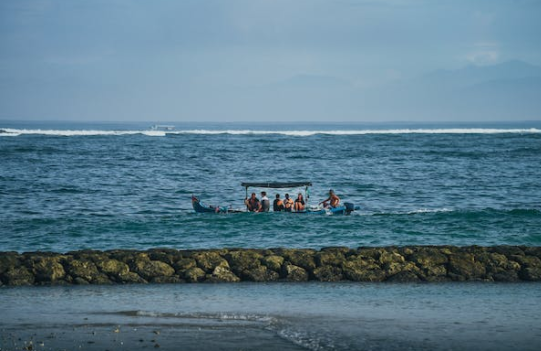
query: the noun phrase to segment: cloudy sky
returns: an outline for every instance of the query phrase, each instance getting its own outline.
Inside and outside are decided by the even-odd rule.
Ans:
[[[495,67],[512,60],[516,66],[503,65],[501,69],[515,72],[506,78],[537,78],[536,66],[541,66],[541,1],[529,0],[408,0],[267,0],[156,0],[96,0],[92,1],[58,0],[1,0],[0,8],[0,119],[11,120],[150,121],[309,121],[454,120],[466,116],[480,120],[519,118],[508,111],[495,117],[476,100],[477,106],[451,112],[452,106],[437,103],[415,110],[407,104],[388,106],[401,91],[417,89],[420,80],[445,72],[461,72],[465,69]],[[526,119],[541,119],[540,111],[534,103],[518,117]],[[539,90],[537,81],[528,83],[527,93],[535,97]],[[442,94],[455,94],[448,91],[441,93],[435,101],[446,101]],[[516,85],[507,85],[508,89],[517,90]]]

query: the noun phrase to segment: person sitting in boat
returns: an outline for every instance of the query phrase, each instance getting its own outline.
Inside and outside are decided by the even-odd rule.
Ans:
[[[330,190],[329,191],[329,197],[325,200],[319,203],[322,204],[326,208],[330,206],[330,207],[335,208],[340,204],[340,198],[336,195],[332,189]]]
[[[303,211],[304,211],[305,207],[305,204],[302,193],[299,193],[297,198],[294,203],[294,208],[296,212]]]
[[[280,198],[280,194],[276,194],[276,197],[273,203],[273,211],[276,212],[280,212],[284,210],[284,203]]]
[[[253,212],[259,211],[261,205],[259,199],[257,198],[255,193],[252,193],[250,198],[245,199],[245,204],[247,207],[248,211]]]
[[[293,199],[290,198],[288,193],[286,193],[285,196],[285,198],[283,202],[284,206],[284,210],[287,212],[291,212],[293,207],[294,203]]]
[[[270,208],[270,201],[267,196],[265,191],[262,191],[261,194],[261,200],[259,204],[259,207],[258,212],[268,212]]]

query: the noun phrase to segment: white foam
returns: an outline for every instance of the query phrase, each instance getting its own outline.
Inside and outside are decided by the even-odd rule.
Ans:
[[[454,211],[453,210],[448,208],[434,209],[429,209],[423,208],[425,209],[419,209],[407,212],[407,214],[414,214],[431,213],[450,212]]]
[[[167,312],[145,311],[135,311],[135,315],[139,317],[166,318],[193,319],[203,319],[229,321],[236,321],[259,322],[267,323],[274,322],[276,318],[266,315],[247,314],[223,313],[181,313]]]
[[[309,136],[321,134],[322,135],[354,135],[377,134],[487,134],[510,133],[541,133],[541,129],[532,128],[526,129],[496,129],[472,128],[468,129],[462,128],[452,128],[448,129],[404,129],[354,130],[298,130],[284,131],[262,130],[207,130],[203,129],[185,130],[166,132],[169,134],[221,134],[242,135],[246,134],[259,135],[274,134],[290,136]]]
[[[149,136],[164,136],[167,134],[163,131],[153,131],[149,130],[135,131],[128,131],[106,130],[58,130],[36,129],[18,129],[4,128],[0,134],[0,136],[36,135],[63,136],[94,136],[105,135],[103,136],[112,135],[126,135],[143,134]]]
[[[533,134],[541,133],[541,129],[534,128],[518,129],[476,128],[453,128],[431,129],[384,129],[372,130],[368,129],[362,130],[261,130],[239,129],[217,130],[199,129],[168,131],[140,130],[123,131],[115,130],[58,130],[36,129],[19,129],[3,128],[0,136],[35,135],[66,136],[87,136],[110,135],[115,136],[141,134],[149,136],[165,136],[169,134],[179,135],[186,134],[217,135],[223,134],[238,135],[275,135],[296,136],[303,137],[317,135],[358,135],[381,134],[501,134],[505,133],[512,134]]]

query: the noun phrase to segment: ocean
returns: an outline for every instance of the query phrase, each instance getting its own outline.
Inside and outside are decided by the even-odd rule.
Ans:
[[[149,124],[27,123],[0,121],[0,251],[52,251],[169,248],[179,249],[296,247],[301,248],[425,245],[541,245],[541,123],[475,124],[231,124],[177,123],[175,131],[152,131]],[[110,349],[219,350],[535,350],[541,338],[538,320],[541,297],[539,284],[455,283],[412,284],[374,283],[286,283],[238,284],[201,284],[102,286],[4,287],[0,288],[0,350],[40,349],[47,350],[67,349],[100,350]],[[190,205],[193,194],[207,204],[242,209],[245,191],[240,182],[266,182],[312,181],[309,203],[316,206],[332,189],[344,200],[361,207],[350,215],[298,215],[283,213],[260,213],[196,214]],[[300,189],[269,190],[271,200],[276,193],[296,194]]]
[[[0,123],[0,228],[0,251],[28,251],[47,250],[61,252],[83,249],[143,249],[159,247],[190,249],[233,247],[265,248],[280,247],[319,248],[329,246],[445,245],[541,245],[541,123],[495,125],[285,124],[280,126],[261,124],[178,124],[173,132],[149,131],[150,124],[107,124],[25,123]],[[245,191],[240,182],[261,181],[306,181],[313,182],[309,204],[314,205],[326,198],[329,189],[334,189],[342,200],[355,203],[361,209],[348,216],[302,216],[283,214],[196,214],[191,207],[191,196],[196,195],[205,204],[242,208]],[[278,193],[295,195],[300,189],[269,190],[271,200]],[[258,193],[266,189],[249,188]]]

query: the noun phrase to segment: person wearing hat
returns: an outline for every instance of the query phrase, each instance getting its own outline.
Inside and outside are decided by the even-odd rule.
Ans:
[[[329,191],[329,197],[325,200],[319,203],[319,204],[323,204],[323,205],[325,208],[329,206],[329,204],[332,208],[336,208],[340,203],[340,198],[336,195],[332,189],[330,190]]]

